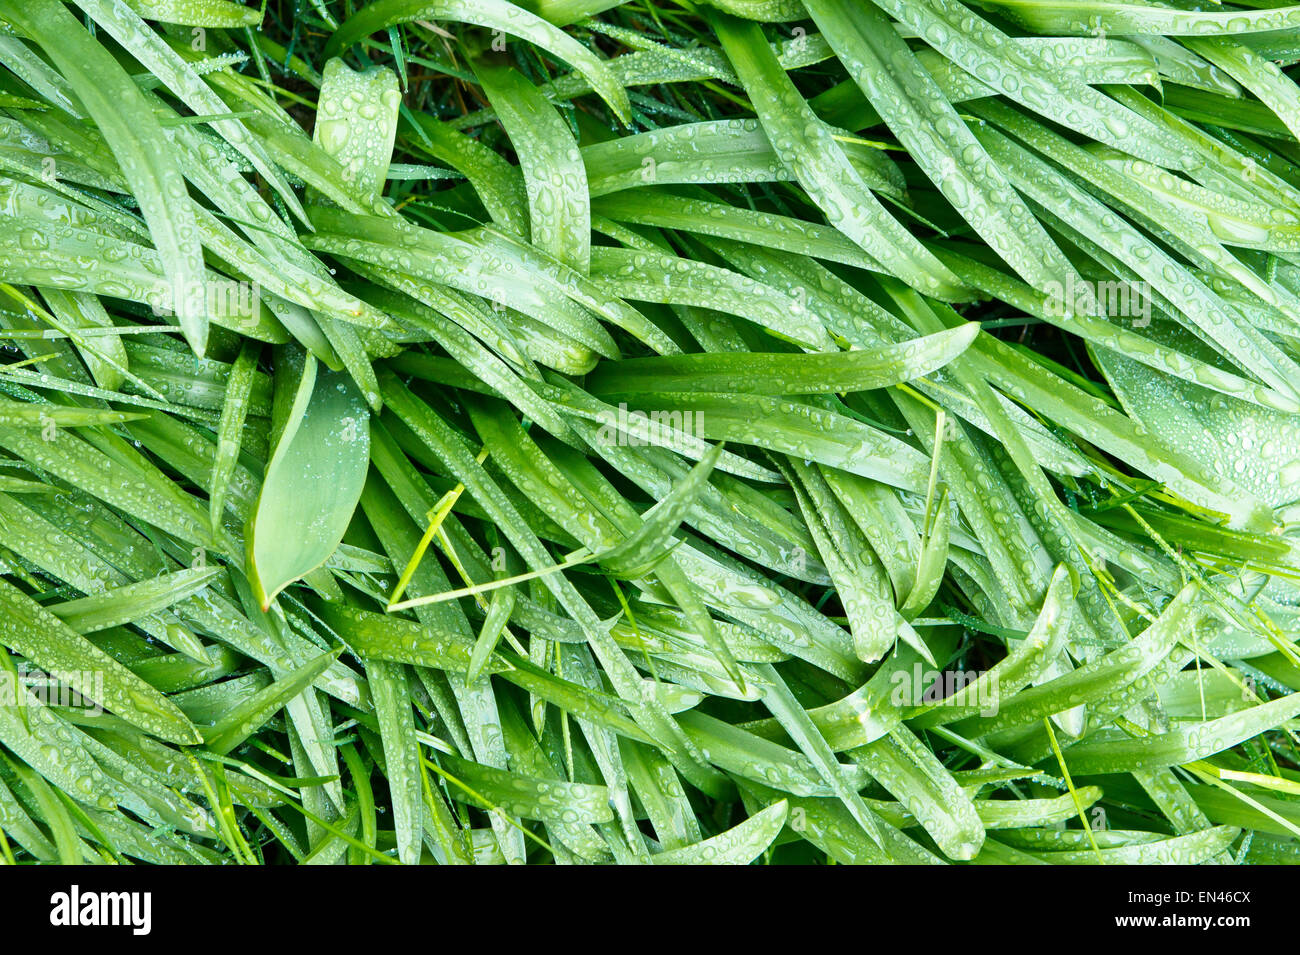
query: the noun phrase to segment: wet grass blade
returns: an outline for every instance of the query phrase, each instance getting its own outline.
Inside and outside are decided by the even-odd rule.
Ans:
[[[207,342],[207,316],[200,304],[204,301],[203,269],[198,238],[186,198],[185,182],[150,107],[127,73],[63,6],[53,0],[17,3],[12,0],[0,6],[0,13],[38,43],[63,74],[113,150],[124,177],[132,187],[169,276],[172,304],[194,351],[202,356]]]

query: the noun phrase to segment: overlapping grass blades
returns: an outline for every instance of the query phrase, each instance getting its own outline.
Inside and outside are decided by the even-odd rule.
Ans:
[[[247,6],[227,0],[0,0],[0,775],[0,857],[7,862],[288,863],[1251,863],[1300,859],[1300,654],[1300,92],[1300,7],[1189,10],[1155,5],[934,0],[719,0],[707,5],[608,0],[404,0]]]

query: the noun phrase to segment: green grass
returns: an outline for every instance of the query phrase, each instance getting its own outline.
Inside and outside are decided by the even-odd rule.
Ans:
[[[1127,3],[919,0],[440,0],[436,1],[0,0],[0,858],[6,863],[376,864],[1271,863],[1300,859],[1300,286],[1300,8],[1241,3],[1205,11]]]

